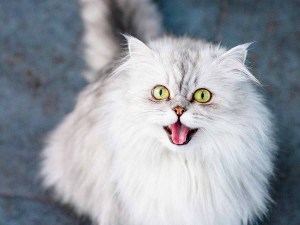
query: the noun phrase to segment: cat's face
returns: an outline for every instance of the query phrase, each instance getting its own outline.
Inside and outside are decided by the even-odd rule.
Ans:
[[[245,109],[248,105],[245,100],[251,101],[256,95],[249,84],[251,79],[255,81],[244,65],[247,49],[247,45],[239,46],[228,51],[205,43],[185,39],[179,40],[169,40],[151,43],[149,48],[137,40],[129,38],[130,58],[127,63],[129,80],[127,86],[126,97],[128,101],[128,112],[135,121],[140,130],[150,137],[154,137],[170,149],[176,151],[184,151],[198,148],[207,138],[229,132],[241,125],[244,119]]]

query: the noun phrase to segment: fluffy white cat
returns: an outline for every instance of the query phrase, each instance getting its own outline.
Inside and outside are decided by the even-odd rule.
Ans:
[[[244,65],[247,53],[247,44],[237,46],[229,50],[203,41],[186,38],[163,37],[148,41],[161,33],[160,21],[154,6],[146,0],[122,0],[115,1],[93,0],[82,0],[82,13],[86,28],[84,37],[88,67],[87,78],[95,81],[84,89],[79,97],[75,108],[49,137],[47,145],[43,152],[42,173],[45,187],[53,189],[58,199],[73,206],[79,214],[89,215],[96,225],[235,225],[248,224],[265,213],[269,202],[268,183],[273,171],[273,158],[276,148],[274,143],[270,114],[257,87],[259,83]],[[112,15],[123,18],[131,18],[131,32],[147,43],[127,35],[128,48],[124,57],[119,61],[111,59],[119,50],[119,40],[112,35],[115,27],[109,27],[109,22]],[[103,10],[100,16],[96,10]],[[101,30],[105,25],[107,29]]]

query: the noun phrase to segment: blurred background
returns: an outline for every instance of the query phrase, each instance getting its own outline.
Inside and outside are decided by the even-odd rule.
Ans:
[[[56,126],[66,113],[72,109],[77,94],[86,84],[80,74],[84,66],[81,49],[82,24],[79,14],[79,8],[77,0],[0,0],[0,225],[87,225],[91,223],[85,218],[77,218],[70,208],[60,205],[51,200],[50,196],[41,189],[37,176],[39,165],[39,154],[42,148],[45,135]],[[248,64],[264,86],[267,103],[275,115],[280,149],[277,162],[277,178],[272,181],[274,203],[268,216],[259,225],[300,225],[300,0],[281,1],[277,0],[169,0],[155,0],[163,16],[166,29],[171,33],[203,38],[230,47],[247,42],[256,42],[251,48]]]

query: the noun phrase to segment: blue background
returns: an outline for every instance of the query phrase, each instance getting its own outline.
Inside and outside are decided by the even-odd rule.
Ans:
[[[54,203],[49,194],[40,189],[40,181],[37,177],[39,162],[39,154],[42,148],[45,135],[56,126],[66,113],[72,109],[76,95],[86,84],[80,74],[84,66],[80,43],[83,29],[77,1],[71,0],[0,0],[0,225],[78,225],[89,224],[88,219],[76,217],[70,208]],[[283,1],[277,0],[268,1],[250,0],[207,0],[203,1],[189,0],[156,0],[164,19],[165,26],[170,33],[204,38],[231,47],[242,43],[255,41],[248,58],[248,64],[264,86],[267,103],[276,116],[277,138],[280,148],[277,163],[277,178],[272,181],[274,203],[269,214],[260,224],[279,225],[300,225],[300,79],[300,1],[296,0]]]

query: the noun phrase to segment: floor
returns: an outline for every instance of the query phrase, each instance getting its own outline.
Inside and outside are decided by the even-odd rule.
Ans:
[[[0,0],[0,171],[0,225],[87,225],[91,223],[85,218],[78,218],[69,207],[60,205],[51,200],[50,194],[41,189],[38,176],[39,164],[39,156],[45,137],[73,107],[76,95],[86,85],[80,74],[84,65],[80,44],[83,27],[79,16],[77,0],[22,0]],[[277,138],[280,148],[277,163],[277,178],[272,182],[274,203],[271,207],[270,214],[259,224],[272,225],[300,225],[300,219],[300,71],[300,2],[296,0],[283,1],[277,0],[260,1],[256,0],[185,0],[155,0],[164,17],[164,22],[168,32],[180,35],[187,34],[194,37],[207,39],[230,47],[247,42],[253,42],[248,60],[253,72],[263,84],[268,105],[275,114],[277,128]]]

